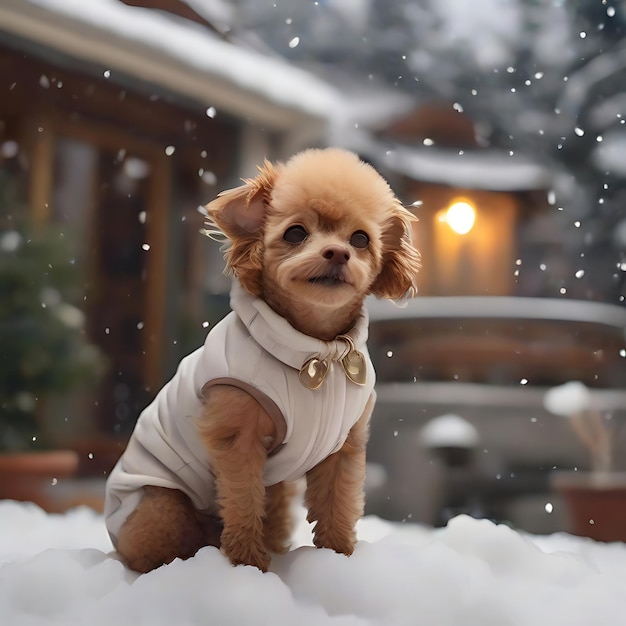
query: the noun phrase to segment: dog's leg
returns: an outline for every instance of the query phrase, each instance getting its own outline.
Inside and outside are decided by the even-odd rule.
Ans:
[[[266,489],[266,500],[265,509],[266,515],[264,523],[264,537],[266,549],[270,552],[279,554],[287,551],[293,530],[294,522],[291,507],[291,502],[297,491],[294,483],[282,482],[271,486]]]
[[[356,541],[355,523],[362,517],[364,510],[364,494],[363,489],[365,478],[366,449],[369,433],[369,418],[374,405],[374,396],[372,396],[363,414],[357,423],[352,427],[342,448],[327,458],[307,473],[307,488],[305,494],[305,505],[308,510],[307,521],[316,523],[314,529],[314,544],[318,547],[328,548],[347,555],[352,554]]]
[[[206,545],[219,546],[219,524],[216,520],[198,513],[188,497],[178,490],[159,487],[145,487],[143,497],[135,511],[131,514],[120,530],[117,546],[117,550],[127,565],[133,570],[144,573],[152,570],[177,558],[187,559],[192,556],[202,547]]]
[[[200,434],[207,449],[216,480],[217,499],[224,526],[221,538],[221,550],[235,564],[250,564],[266,572],[270,558],[265,546],[263,535],[265,514],[265,488],[262,481],[263,469],[267,456],[267,451],[271,446],[276,433],[274,422],[264,409],[248,394],[235,387],[217,384],[206,392],[200,428]]]

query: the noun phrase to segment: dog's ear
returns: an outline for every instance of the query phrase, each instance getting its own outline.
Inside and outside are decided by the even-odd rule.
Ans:
[[[222,191],[217,198],[206,206],[207,213],[220,230],[232,241],[249,235],[262,229],[267,204],[279,169],[266,159],[263,166],[259,166],[259,173],[255,178],[243,180],[244,184],[236,188]]]
[[[221,192],[218,197],[205,207],[210,220],[209,226],[215,225],[229,240],[224,249],[224,257],[226,261],[226,273],[236,276],[247,291],[256,296],[261,295],[261,281],[263,265],[263,241],[262,232],[266,209],[279,168],[266,160],[259,168],[259,173],[254,179],[244,179],[242,186]]]
[[[383,249],[382,268],[371,289],[371,293],[380,298],[398,300],[404,297],[414,297],[417,293],[417,274],[420,267],[420,255],[412,242],[412,225],[418,219],[398,202],[391,211],[391,215],[384,228],[382,236]]]

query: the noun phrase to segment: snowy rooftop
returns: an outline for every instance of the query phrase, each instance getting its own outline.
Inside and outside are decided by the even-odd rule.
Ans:
[[[315,76],[292,65],[280,58],[266,55],[224,41],[207,29],[195,23],[153,10],[128,6],[116,0],[3,0],[0,9],[0,29],[109,69],[112,76],[116,70],[150,84],[161,86],[218,110],[222,107],[255,121],[281,127],[294,122],[294,114],[325,121],[332,115],[343,115],[343,101],[338,91]],[[193,8],[201,8],[201,2],[195,2]]]
[[[626,329],[626,309],[622,306],[591,301],[569,299],[496,296],[446,296],[442,297],[419,297],[407,300],[398,305],[391,301],[369,297],[367,303],[370,320],[414,319],[435,318],[525,319],[582,322],[590,322],[610,326],[622,330]]]
[[[435,147],[413,148],[395,145],[386,151],[378,152],[386,154],[379,164],[414,179],[458,187],[499,191],[517,191],[546,189],[551,185],[550,171],[541,165],[519,156],[509,156],[500,151],[490,150],[473,150],[457,151]]]

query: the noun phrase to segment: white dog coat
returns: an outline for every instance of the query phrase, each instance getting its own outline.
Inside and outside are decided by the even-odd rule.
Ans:
[[[218,384],[228,384],[245,390],[261,403],[276,422],[279,438],[264,467],[263,480],[266,487],[279,482],[296,480],[342,446],[351,428],[363,413],[374,387],[375,375],[366,347],[368,323],[367,311],[363,309],[353,329],[348,333],[356,349],[363,354],[367,380],[361,387],[348,378],[339,362],[350,348],[347,340],[321,341],[298,332],[262,300],[251,296],[234,280],[231,295],[231,313],[212,329],[203,346],[182,360],[175,375],[161,390],[153,401],[141,414],[125,451],[107,480],[105,507],[106,525],[115,545],[120,527],[140,501],[142,487],[150,485],[178,489],[187,494],[198,510],[215,512],[214,479],[208,454],[197,433],[197,420],[200,414],[203,387]],[[313,357],[329,363],[328,373],[318,390],[304,387],[299,378],[300,369]]]

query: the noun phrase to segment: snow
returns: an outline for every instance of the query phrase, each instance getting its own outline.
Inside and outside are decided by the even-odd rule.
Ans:
[[[222,32],[228,31],[233,21],[234,13],[234,7],[226,1],[222,0],[183,0],[189,7],[215,26]]]
[[[626,163],[624,157],[626,146],[626,132],[622,131],[613,131],[604,135],[603,142],[596,146],[592,154],[592,161],[598,170],[607,172],[622,177],[626,177]]]
[[[479,444],[479,437],[477,429],[469,422],[458,415],[452,414],[446,414],[437,417],[429,421],[420,431],[420,440],[423,445],[430,448],[453,446],[464,448],[472,448]]]
[[[569,77],[557,107],[561,111],[567,114],[569,123],[574,120],[578,119],[585,104],[590,99],[594,89],[604,81],[615,77],[626,68],[626,47],[622,46],[595,57]]]
[[[433,147],[423,148],[408,148],[397,146],[387,152],[385,158],[380,161],[388,168],[418,180],[449,185],[457,187],[476,188],[497,191],[513,191],[547,189],[551,183],[549,171],[537,163],[518,157],[505,157],[502,152],[491,150],[465,150],[462,154],[450,150]]]
[[[394,302],[370,297],[366,302],[370,320],[382,320],[416,318],[438,318],[531,319],[593,323],[613,327],[621,334],[626,325],[626,310],[621,306],[591,301],[569,299],[496,296],[431,296],[406,300],[403,307],[396,306]]]
[[[325,119],[344,106],[340,94],[331,86],[305,71],[295,67],[280,58],[267,56],[256,51],[244,49],[219,39],[207,29],[185,20],[178,20],[159,12],[126,5],[116,0],[27,0],[32,4],[132,41],[160,51],[183,64],[232,83],[275,102]],[[192,3],[194,9],[199,9],[199,3]]]
[[[589,389],[582,383],[578,381],[570,381],[561,385],[552,388],[547,391],[544,398],[544,407],[553,414],[565,417],[570,417],[581,413],[589,409],[591,395]]]
[[[562,534],[545,537],[525,536],[503,525],[459,515],[444,529],[435,530],[409,524],[393,524],[374,517],[364,518],[358,528],[360,542],[351,558],[311,547],[309,526],[301,520],[292,551],[274,558],[269,574],[247,566],[232,567],[216,548],[205,548],[189,561],[176,561],[142,577],[130,572],[112,555],[101,516],[83,507],[61,515],[47,515],[35,505],[0,500],[0,623],[7,626],[191,625],[220,625],[379,626],[412,624],[496,626],[588,626],[592,624],[626,625],[626,597],[622,591],[626,573],[626,545],[603,544]]]
[[[515,41],[520,37],[522,18],[519,4],[512,2],[502,2],[502,0],[482,0],[478,3],[471,3],[464,0],[439,0],[430,4],[430,9],[438,15],[442,25],[439,35],[443,40],[456,45],[463,44],[470,49],[481,67],[490,68],[512,60],[511,41]]]

